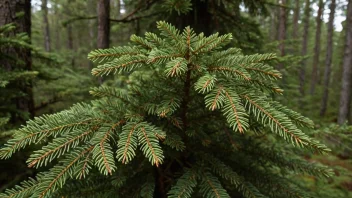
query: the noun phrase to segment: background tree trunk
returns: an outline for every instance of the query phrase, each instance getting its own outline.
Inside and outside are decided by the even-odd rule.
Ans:
[[[73,35],[72,26],[73,25],[69,24],[67,26],[67,45],[68,49],[72,51],[74,50],[73,41]],[[71,59],[71,64],[73,68],[75,65],[75,60],[73,56]]]
[[[98,28],[97,43],[97,47],[100,49],[109,47],[109,43],[110,27],[109,15],[110,11],[110,4],[109,0],[98,0],[97,14],[98,16]]]
[[[293,39],[297,39],[298,37],[298,23],[300,12],[300,0],[295,0],[295,6],[294,10],[293,23],[292,35]]]
[[[277,10],[279,9],[274,9],[271,11],[270,18],[271,18],[270,23],[270,30],[269,32],[271,40],[274,41],[277,39],[278,32],[277,27],[277,18],[276,16],[278,15],[278,11]]]
[[[208,36],[214,32],[216,31],[216,27],[212,27],[212,15],[209,11],[209,1],[207,0],[192,0],[192,10],[187,13],[187,14],[179,16],[176,14],[171,18],[176,21],[174,22],[173,22],[179,29],[183,29],[187,26],[191,26],[195,31],[196,32],[204,32],[205,35]]]
[[[97,47],[100,49],[108,48],[109,47],[110,29],[110,19],[109,21],[110,13],[110,1],[108,0],[98,0],[97,10],[98,20],[98,24],[97,43]],[[99,83],[102,84],[103,82],[103,78],[100,77],[99,79]]]
[[[67,30],[67,47],[72,53],[74,49],[73,39],[73,35],[72,24],[70,23],[66,26]],[[74,67],[75,65],[75,60],[74,55],[72,55],[71,60],[71,66]],[[68,4],[69,8],[71,3],[72,6],[72,4],[74,1],[75,0],[70,0],[69,2],[68,0]],[[67,9],[68,14],[71,15],[71,10],[69,9],[71,8]]]
[[[317,79],[319,75],[319,58],[320,52],[321,32],[322,14],[323,14],[324,6],[323,0],[319,0],[319,8],[317,13],[316,22],[317,23],[315,39],[314,53],[313,62],[313,67],[312,72],[310,94],[313,95],[315,91],[315,87],[317,82]]]
[[[30,0],[0,0],[0,26],[10,23],[15,23],[16,27],[12,34],[22,33],[26,33],[30,38],[31,34],[31,4]],[[31,71],[32,69],[31,51],[28,49],[21,49],[13,47],[7,48],[1,50],[6,50],[8,55],[10,54],[18,59],[23,61],[25,64],[12,64],[8,62],[2,60],[1,65],[5,66],[5,69],[10,71],[15,69]],[[27,95],[20,97],[16,98],[14,101],[18,110],[28,112],[31,118],[35,115],[34,106],[33,93],[32,88],[33,86],[31,82],[29,83],[19,82],[16,86]],[[23,123],[26,121],[22,117],[14,118],[11,118]],[[24,12],[24,16],[16,16],[16,13],[20,12]]]
[[[286,37],[286,8],[284,7],[283,6],[286,6],[286,0],[279,0],[279,3],[282,5],[280,8],[279,20],[278,37],[279,45],[280,57],[285,56],[285,42],[284,44]],[[280,70],[283,69],[283,65],[281,62],[278,66],[279,71]]]
[[[327,44],[327,48],[325,64],[324,79],[324,84],[323,82],[324,89],[323,93],[321,109],[320,114],[322,116],[324,116],[326,112],[328,99],[329,91],[330,78],[331,68],[333,49],[333,43],[334,23],[334,19],[336,4],[336,0],[331,0],[328,27]]]
[[[344,52],[343,65],[342,82],[342,86],[340,98],[340,105],[339,109],[338,122],[339,124],[343,124],[348,118],[349,113],[350,109],[351,97],[351,90],[352,82],[351,84],[352,66],[352,0],[348,1],[347,15],[345,29],[346,27],[346,32],[345,45]]]
[[[310,9],[310,0],[306,0],[305,2],[304,17],[303,24],[304,22],[303,38],[302,47],[302,51],[301,55],[306,57],[307,53],[308,40],[309,28]],[[300,86],[299,90],[301,95],[304,96],[305,94],[304,86],[305,84],[306,62],[305,58],[303,61],[302,59],[301,65],[299,77],[300,81]]]
[[[43,15],[44,34],[44,46],[46,51],[49,52],[51,51],[50,40],[50,33],[49,26],[48,15],[47,0],[42,0],[42,4],[41,7]]]
[[[58,20],[60,17],[60,13],[58,7],[58,5],[55,1],[54,6],[54,10],[55,16],[56,16],[54,21],[55,31],[55,46],[56,50],[60,50],[61,46],[60,37],[60,25],[58,21]]]

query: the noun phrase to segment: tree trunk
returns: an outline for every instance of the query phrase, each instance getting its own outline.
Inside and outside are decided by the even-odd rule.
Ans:
[[[97,38],[96,33],[96,21],[94,20],[89,20],[89,30],[90,46],[90,50],[92,50],[96,49],[96,41],[95,39]],[[89,9],[89,13],[94,12],[95,14],[96,10],[95,9],[96,7],[94,3],[94,0],[90,0],[88,1]],[[89,61],[89,70],[93,69],[94,65],[92,61]]]
[[[298,27],[299,29],[298,23],[300,12],[300,8],[299,6],[300,0],[295,0],[295,6],[293,20],[293,28],[292,35],[293,39],[297,39],[298,37]]]
[[[110,26],[110,19],[109,21],[110,13],[110,1],[108,0],[98,0],[97,10],[98,20],[98,24],[97,43],[97,47],[100,49],[108,48],[109,46]],[[99,83],[102,84],[103,82],[103,78],[100,77],[99,79]]]
[[[72,26],[73,25],[69,24],[67,26],[67,46],[69,50],[73,51],[74,50],[73,41],[73,37]],[[75,65],[75,61],[74,57],[71,57],[71,64],[73,68]]]
[[[115,8],[117,12],[116,13],[115,19],[116,17],[116,19],[120,18],[121,12],[121,0],[116,0],[116,4]]]
[[[55,30],[55,46],[56,50],[59,50],[61,48],[60,43],[61,45],[60,38],[60,29],[58,19],[60,19],[60,14],[58,8],[58,4],[56,3],[54,3],[54,12],[55,18],[54,22]]]
[[[330,78],[331,68],[333,49],[333,43],[334,23],[334,19],[336,4],[336,0],[331,0],[328,27],[327,44],[327,48],[325,64],[324,81],[324,89],[323,93],[321,109],[320,114],[322,116],[324,116],[326,112],[328,99],[329,89]]]
[[[72,24],[70,23],[66,26],[67,30],[67,47],[72,53],[74,50],[73,37],[73,33]],[[71,15],[71,8],[72,2],[73,4],[75,0],[71,0],[67,2],[69,3],[67,4],[69,8],[67,10],[68,14]],[[71,56],[71,66],[74,67],[75,65],[75,59],[73,54],[71,54],[72,58]]]
[[[320,46],[321,30],[322,16],[324,8],[324,5],[323,0],[319,0],[319,7],[316,20],[317,25],[316,29],[315,42],[314,50],[313,65],[312,73],[311,82],[310,94],[313,95],[315,91],[315,87],[317,82],[318,75],[319,75],[318,71],[319,71],[318,65],[319,65]]]
[[[18,1],[10,0],[0,0],[0,26],[10,23],[15,23],[16,27],[12,34],[22,33],[26,33],[30,38],[31,34],[31,5],[30,0],[16,0]],[[19,64],[15,65],[8,62],[2,60],[1,65],[5,67],[9,71],[18,69],[22,70],[31,71],[32,69],[31,51],[29,49],[25,49],[10,47],[3,50],[20,60],[22,60],[25,64]],[[18,110],[26,112],[29,112],[31,119],[34,115],[34,104],[32,87],[33,87],[32,83],[27,84],[23,82],[18,82],[17,87],[27,96],[17,97],[14,101]],[[19,119],[15,120],[24,123],[26,119],[20,117],[12,119]],[[24,12],[24,15],[20,17],[15,14],[19,12]]]
[[[339,124],[343,124],[348,118],[350,108],[351,98],[351,90],[352,82],[351,84],[352,66],[352,0],[349,0],[348,3],[346,22],[345,28],[346,28],[345,48],[344,49],[343,67],[342,80],[342,86],[340,98],[340,105],[339,109],[338,122]]]
[[[286,6],[286,0],[279,0],[279,2],[282,6],[281,6],[279,12],[280,12],[279,17],[279,21],[278,36],[279,46],[280,56],[285,56],[285,45],[286,29],[286,8],[284,7],[283,6]],[[283,65],[281,62],[278,66],[279,71],[280,70],[283,69]]]
[[[302,51],[301,55],[306,57],[307,53],[308,40],[309,28],[310,9],[310,0],[306,0],[305,2],[304,17],[304,22],[303,20],[304,25],[303,38],[302,47]],[[305,59],[301,61],[301,65],[299,77],[300,81],[300,86],[299,90],[301,95],[304,96],[305,94],[304,86],[305,84],[305,77],[306,61]]]
[[[97,12],[98,18],[98,28],[97,43],[97,47],[100,49],[109,47],[109,43],[110,27],[109,15],[110,11],[110,4],[109,0],[98,0]]]
[[[192,27],[197,33],[203,32],[207,37],[215,31],[215,27],[212,27],[212,17],[211,13],[209,13],[210,8],[209,7],[209,0],[192,0],[191,2],[193,6],[192,5],[192,10],[190,11],[186,14],[180,16],[176,14],[175,13],[172,17],[173,21],[171,23],[176,24],[177,28],[182,29],[188,26]]]
[[[43,17],[44,33],[44,46],[46,51],[49,52],[51,51],[50,44],[50,35],[49,26],[48,15],[47,0],[42,0],[42,3],[41,8],[43,13]]]
[[[277,39],[277,32],[278,34],[277,29],[277,9],[275,8],[270,12],[272,12],[270,16],[271,20],[270,25],[270,32],[269,30],[270,38],[273,42],[274,41]]]

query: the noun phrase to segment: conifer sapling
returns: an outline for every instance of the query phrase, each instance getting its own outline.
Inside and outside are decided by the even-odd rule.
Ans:
[[[162,197],[306,197],[307,193],[288,179],[287,173],[306,173],[318,176],[328,176],[332,173],[326,167],[308,162],[296,157],[288,146],[278,148],[270,136],[274,135],[295,146],[324,154],[330,150],[303,132],[302,128],[313,128],[312,121],[272,100],[271,95],[283,92],[275,83],[282,75],[268,64],[277,58],[274,54],[265,54],[243,55],[238,48],[225,48],[231,41],[231,34],[224,35],[214,34],[208,37],[201,33],[197,34],[188,26],[181,32],[167,22],[157,22],[160,35],[147,32],[143,38],[132,34],[130,45],[92,51],[88,56],[89,59],[100,64],[91,71],[94,76],[129,74],[129,79],[124,87],[102,86],[91,89],[90,93],[98,98],[88,104],[78,104],[67,110],[55,114],[42,116],[27,122],[0,151],[2,159],[8,158],[16,152],[32,144],[42,145],[27,160],[29,166],[35,168],[52,167],[48,170],[3,193],[0,197]]]

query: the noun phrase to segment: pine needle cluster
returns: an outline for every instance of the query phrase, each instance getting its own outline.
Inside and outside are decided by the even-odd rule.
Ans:
[[[0,195],[0,197],[168,197],[204,197],[208,198],[245,197],[308,197],[310,193],[291,182],[286,175],[291,174],[310,174],[314,176],[327,177],[331,175],[331,171],[326,167],[308,162],[294,156],[291,146],[276,147],[274,143],[283,140],[295,147],[311,150],[317,153],[325,153],[329,151],[327,147],[305,134],[302,129],[313,128],[313,122],[299,114],[272,100],[273,93],[279,95],[283,92],[275,83],[282,75],[268,64],[277,57],[273,54],[242,55],[240,48],[227,48],[232,38],[231,34],[220,35],[216,34],[207,37],[203,34],[196,34],[189,26],[182,31],[165,22],[158,22],[159,35],[147,32],[143,38],[132,34],[130,45],[92,51],[88,56],[89,59],[100,64],[91,71],[94,76],[129,74],[129,78],[125,87],[102,86],[91,89],[90,93],[98,98],[90,103],[80,103],[67,110],[55,114],[42,116],[27,122],[0,151],[0,157],[4,159],[11,157],[14,153],[33,144],[42,145],[27,160],[28,166],[34,168],[51,167],[47,170]],[[272,136],[278,137],[273,141]]]

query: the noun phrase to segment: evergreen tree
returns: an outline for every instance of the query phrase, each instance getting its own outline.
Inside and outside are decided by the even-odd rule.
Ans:
[[[29,36],[25,33],[12,34],[17,30],[15,24],[7,24],[0,27],[0,103],[0,145],[4,144],[11,136],[14,132],[14,128],[23,123],[23,121],[29,119],[30,115],[27,109],[19,108],[16,101],[19,100],[26,99],[28,96],[22,86],[27,86],[31,84],[32,80],[38,75],[38,71],[30,71],[25,68],[26,62],[19,56],[12,50],[17,49],[19,51],[33,50],[33,46],[29,45]],[[12,159],[7,161],[0,161],[0,166],[8,171],[4,171],[0,174],[1,192],[9,184],[15,184],[11,182],[18,182],[30,176],[29,172],[22,160],[23,158],[23,153],[19,154]],[[15,163],[21,161],[23,163]],[[13,49],[11,50],[6,50],[7,49]]]
[[[29,119],[28,111],[18,108],[17,109],[17,104],[13,101],[26,95],[26,93],[22,91],[20,85],[26,84],[30,84],[32,79],[37,76],[38,72],[36,71],[29,71],[20,67],[25,64],[23,60],[19,59],[9,52],[7,53],[3,50],[1,50],[0,57],[1,61],[0,66],[0,107],[1,111],[0,116],[0,127],[4,127],[7,122],[11,119],[14,123],[16,119],[23,120]],[[5,49],[5,47],[11,47],[13,48],[30,50],[33,48],[29,43],[29,38],[26,33],[22,33],[11,36],[6,36],[11,32],[13,32],[16,28],[14,24],[7,24],[0,27],[0,39],[1,49]],[[18,67],[12,67],[12,70],[8,70],[8,65],[14,66],[19,65]]]
[[[289,173],[306,173],[317,176],[328,176],[332,173],[325,167],[307,162],[296,157],[289,146],[280,145],[281,149],[273,146],[273,137],[278,136],[296,147],[309,149],[318,153],[327,153],[329,149],[304,133],[302,128],[313,128],[312,121],[272,100],[270,95],[283,93],[275,83],[282,75],[270,65],[277,57],[273,54],[243,55],[240,49],[234,48],[223,49],[232,39],[231,34],[220,35],[214,34],[207,37],[196,33],[188,26],[181,32],[167,22],[158,22],[159,35],[147,32],[144,38],[135,35],[131,35],[131,44],[127,46],[95,50],[87,56],[93,61],[100,63],[91,73],[96,76],[130,73],[126,87],[101,86],[93,89],[89,92],[99,98],[89,103],[80,103],[65,111],[36,118],[16,132],[13,138],[0,151],[1,159],[9,158],[16,152],[32,144],[38,144],[42,146],[39,150],[34,151],[27,161],[29,167],[40,168],[54,164],[52,168],[3,193],[0,197],[197,197],[306,197],[310,194],[288,179]]]

